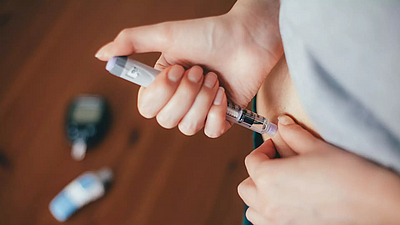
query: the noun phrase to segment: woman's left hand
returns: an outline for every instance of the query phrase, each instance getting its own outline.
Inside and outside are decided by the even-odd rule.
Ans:
[[[326,143],[316,138],[297,124],[290,117],[282,116],[279,123],[279,133],[290,148],[299,155],[283,159],[270,159],[266,154],[275,149],[273,143],[270,139],[246,157],[245,164],[250,177],[243,181],[238,188],[239,195],[249,207],[246,213],[247,218],[255,225],[268,224],[373,224],[400,224],[400,179],[398,175],[386,169],[380,167],[362,158]]]

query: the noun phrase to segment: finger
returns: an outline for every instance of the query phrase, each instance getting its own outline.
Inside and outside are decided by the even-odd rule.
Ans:
[[[281,158],[286,158],[297,155],[297,153],[289,147],[287,143],[284,141],[279,132],[274,136],[274,143],[277,145],[276,150]]]
[[[269,221],[265,219],[262,215],[254,209],[249,207],[246,211],[246,217],[252,224],[257,225],[264,225],[269,224]]]
[[[190,109],[184,117],[180,122],[178,128],[179,126],[180,131],[186,135],[193,135],[201,129],[202,129],[205,123],[206,118],[210,108],[213,103],[214,98],[218,89],[219,84],[216,73],[210,72],[204,77],[204,81],[202,87],[195,100],[195,101]]]
[[[208,113],[207,117],[204,131],[207,136],[211,138],[216,138],[220,136],[224,133],[232,126],[231,122],[227,121],[226,119],[227,103],[227,99],[224,88],[220,87],[219,88],[212,105]]]
[[[161,71],[168,67],[169,65],[170,67],[170,64],[165,58],[164,54],[161,54],[161,55],[157,61],[154,67],[157,70]]]
[[[258,147],[258,148],[253,151],[255,151],[264,154],[268,156],[268,158],[267,160],[275,157],[276,153],[275,147],[273,142],[272,139],[269,139],[264,142],[265,145],[264,144]],[[268,142],[269,143],[265,143],[266,142]]]
[[[163,70],[156,78],[155,81],[146,88],[140,87],[138,95],[138,109],[141,115],[146,118],[150,118],[155,117],[160,110],[164,107],[171,98],[175,92],[178,87],[182,77],[185,72],[182,66],[176,65]]]
[[[266,153],[271,154],[275,149],[273,143],[271,139],[266,140],[261,146],[249,154],[245,159],[245,165],[249,175],[253,179],[257,179],[259,175],[258,174],[257,170],[259,169],[262,164],[270,159]]]
[[[251,178],[249,177],[248,177],[238,185],[238,190],[237,190],[239,195],[244,202],[244,203],[250,207],[258,207],[257,190],[255,184]]]
[[[202,84],[203,78],[203,72],[202,68],[198,66],[194,66],[187,71],[181,81],[176,91],[172,97],[156,116],[158,123],[163,127],[169,129],[177,126],[184,116],[189,110],[193,104],[200,90]]]
[[[322,141],[316,138],[310,133],[294,122],[293,119],[286,115],[279,117],[278,130],[282,138],[293,151],[300,154],[305,153],[319,149]]]
[[[125,29],[120,32],[117,36],[114,41],[109,43],[101,48],[96,54],[96,57],[101,60],[106,61],[110,59],[115,56],[120,56],[129,55],[133,53],[150,52],[161,52],[167,49],[170,43],[171,38],[170,36],[170,32],[168,32],[173,24],[171,21],[163,23],[152,25],[138,27]]]

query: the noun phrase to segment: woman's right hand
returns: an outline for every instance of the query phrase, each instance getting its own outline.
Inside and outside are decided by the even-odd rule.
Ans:
[[[153,52],[158,52],[162,53],[155,66],[156,69],[161,70],[176,64],[189,68],[195,65],[202,65],[206,75],[209,70],[217,74],[221,86],[225,88],[227,96],[231,101],[243,107],[247,105],[258,91],[265,78],[277,62],[283,53],[278,21],[279,9],[279,1],[255,0],[251,1],[239,0],[228,13],[220,16],[184,21],[168,22],[152,25],[125,29],[111,42],[102,47],[95,56],[104,62],[115,56],[130,55],[134,53]]]

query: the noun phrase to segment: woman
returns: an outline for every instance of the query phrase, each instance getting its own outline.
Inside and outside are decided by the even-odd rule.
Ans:
[[[192,135],[203,127],[207,136],[218,137],[231,126],[225,119],[227,97],[238,105],[246,106],[258,91],[257,109],[260,114],[275,120],[279,116],[279,135],[264,137],[266,141],[248,156],[245,161],[249,176],[239,187],[239,194],[249,207],[246,213],[247,219],[256,224],[397,224],[400,220],[397,210],[400,206],[400,179],[396,173],[400,172],[400,120],[397,115],[400,111],[400,103],[394,96],[400,96],[397,86],[400,82],[398,72],[400,30],[393,21],[398,21],[395,9],[399,7],[398,3],[353,2],[331,3],[313,1],[299,3],[294,1],[255,0],[251,1],[239,0],[229,13],[224,15],[196,20],[172,22],[127,29],[121,32],[114,41],[103,47],[96,55],[100,60],[107,60],[114,56],[156,51],[162,54],[155,67],[162,71],[153,84],[139,90],[138,109],[144,117],[156,117],[160,125],[167,128],[177,126],[185,135]],[[276,150],[283,159],[274,159]]]

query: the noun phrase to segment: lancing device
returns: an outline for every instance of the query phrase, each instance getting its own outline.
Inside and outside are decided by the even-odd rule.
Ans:
[[[149,86],[155,79],[155,78],[161,72],[149,66],[129,58],[126,56],[117,56],[119,57],[114,57],[108,61],[106,68],[112,74],[134,83],[145,87]],[[226,119],[261,134],[267,133],[271,136],[275,134],[277,130],[277,126],[264,117],[257,114],[251,111],[242,108],[230,102],[228,102],[226,115]]]

